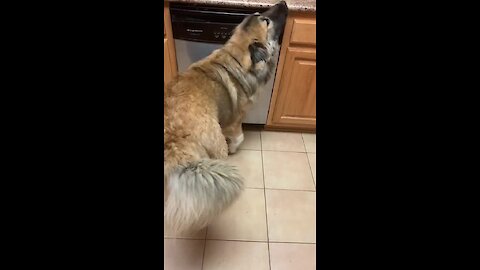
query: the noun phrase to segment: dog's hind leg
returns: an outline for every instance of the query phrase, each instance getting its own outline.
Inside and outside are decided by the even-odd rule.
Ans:
[[[201,141],[203,146],[211,159],[226,159],[228,156],[228,149],[227,142],[222,132],[222,130],[218,122],[212,119],[211,121],[206,121],[205,125],[201,132]]]

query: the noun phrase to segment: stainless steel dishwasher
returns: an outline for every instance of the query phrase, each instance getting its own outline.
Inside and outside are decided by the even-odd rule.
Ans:
[[[217,49],[221,47],[228,40],[236,26],[247,16],[255,12],[262,12],[267,9],[244,9],[217,7],[189,4],[171,3],[170,9],[177,62],[179,72],[183,72],[193,63],[204,58]],[[243,123],[256,124],[266,124],[268,114],[275,76],[272,76],[263,89],[260,89],[261,93],[257,101],[248,112]],[[276,56],[278,62],[278,53]]]

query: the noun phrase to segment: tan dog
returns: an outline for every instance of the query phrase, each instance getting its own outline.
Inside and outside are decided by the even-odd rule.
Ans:
[[[224,161],[229,152],[234,153],[243,140],[242,121],[248,107],[255,99],[258,93],[259,86],[264,85],[275,72],[276,60],[273,56],[279,51],[279,41],[283,32],[288,10],[283,0],[262,14],[256,13],[247,17],[235,30],[232,36],[223,48],[215,51],[208,57],[190,66],[188,70],[176,78],[164,91],[164,150],[165,190],[167,198],[164,208],[164,214],[168,227],[177,232],[182,232],[202,229],[237,198],[243,187],[242,179],[235,169]]]

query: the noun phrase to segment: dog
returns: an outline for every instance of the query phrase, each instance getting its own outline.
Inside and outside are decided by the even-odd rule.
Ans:
[[[266,83],[275,72],[279,44],[284,30],[288,9],[285,2],[281,1],[263,13],[255,13],[246,17],[235,29],[230,39],[220,48],[204,59],[193,64],[164,88],[164,191],[166,198],[164,205],[164,215],[167,227],[178,233],[197,231],[205,227],[216,217],[234,202],[243,189],[243,179],[235,168],[224,162],[228,155],[235,153],[244,139],[242,128],[242,121],[248,108],[255,100],[259,93],[259,89]]]

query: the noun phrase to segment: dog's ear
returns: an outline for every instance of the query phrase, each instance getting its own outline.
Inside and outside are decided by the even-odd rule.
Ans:
[[[267,61],[268,56],[268,52],[267,49],[264,44],[263,44],[259,42],[255,42],[249,45],[250,56],[251,55],[252,64],[255,64],[261,61]]]

